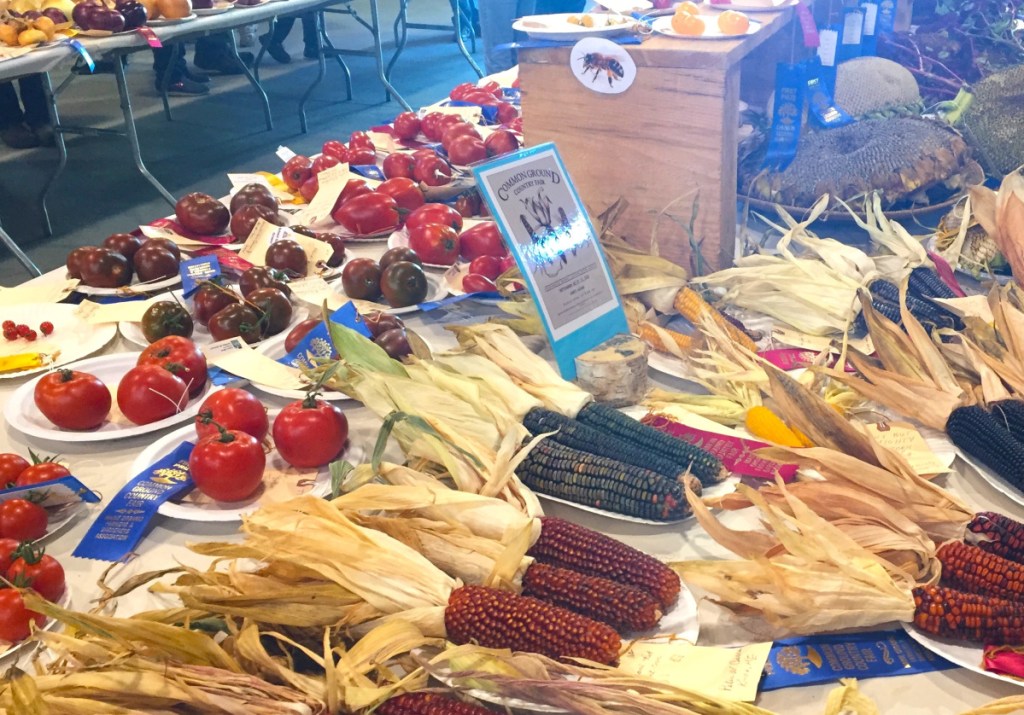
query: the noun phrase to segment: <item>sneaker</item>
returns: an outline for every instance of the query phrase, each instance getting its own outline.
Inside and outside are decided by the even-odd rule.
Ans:
[[[209,87],[184,77],[183,78],[168,85],[167,90],[167,94],[171,96],[189,96],[204,95],[209,93]],[[159,91],[159,84],[156,89]]]
[[[291,56],[280,43],[272,43],[266,45],[267,53],[280,64],[287,64],[291,62]]]
[[[26,125],[21,122],[11,125],[0,130],[0,140],[9,147],[13,149],[26,149],[39,146],[40,141],[36,134]]]
[[[244,65],[233,57],[225,55],[220,57],[206,59],[198,57],[194,61],[195,66],[208,72],[213,72],[225,75],[238,75],[244,73]],[[244,53],[252,57],[251,53]]]
[[[184,77],[194,82],[205,84],[209,83],[211,81],[210,76],[197,70],[191,69],[186,66],[183,71]]]

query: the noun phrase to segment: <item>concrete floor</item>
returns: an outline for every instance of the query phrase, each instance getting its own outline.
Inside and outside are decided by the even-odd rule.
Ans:
[[[325,139],[347,139],[349,133],[391,119],[402,107],[393,101],[387,103],[370,58],[347,58],[353,77],[353,101],[344,101],[344,80],[338,65],[329,62],[327,75],[307,106],[309,134],[299,132],[298,101],[317,74],[316,61],[303,60],[301,33],[298,23],[285,44],[294,59],[290,65],[280,65],[266,57],[260,74],[270,99],[276,129],[267,132],[259,102],[245,78],[214,76],[209,96],[171,99],[174,121],[165,120],[147,52],[131,55],[128,76],[144,160],[152,173],[175,197],[196,190],[220,196],[229,192],[226,174],[279,169],[281,163],[274,153],[282,144],[299,153],[316,153]],[[61,264],[72,247],[98,243],[111,233],[132,230],[139,224],[171,213],[171,208],[135,170],[123,137],[69,137],[69,163],[49,201],[54,237],[45,238],[36,200],[57,161],[55,149],[14,151],[0,145],[0,222],[44,272]],[[441,99],[456,84],[477,77],[456,47],[451,32],[410,31],[410,42],[394,70],[392,82],[410,104],[417,108]],[[113,74],[77,78],[58,101],[63,123],[115,127],[121,118]],[[336,46],[356,49],[370,46],[370,35],[349,18],[328,14],[328,32]],[[411,22],[450,23],[449,4],[441,0],[410,2]],[[10,254],[0,247],[0,285],[13,286],[29,276]],[[382,16],[388,30],[397,10],[397,0],[381,0]],[[67,71],[63,66],[52,74],[54,85],[63,80]]]

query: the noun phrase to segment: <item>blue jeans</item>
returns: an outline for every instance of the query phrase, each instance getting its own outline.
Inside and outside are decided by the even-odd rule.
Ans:
[[[515,53],[509,50],[495,51],[495,46],[514,41],[514,33],[511,26],[516,18],[535,13],[535,0],[480,0],[478,9],[479,13],[485,65],[488,74],[502,71],[511,67],[516,63]]]

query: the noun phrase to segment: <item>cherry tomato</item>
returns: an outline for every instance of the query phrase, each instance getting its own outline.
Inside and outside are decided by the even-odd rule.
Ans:
[[[421,206],[425,203],[425,195],[414,180],[404,177],[390,178],[379,186],[377,191],[391,196],[399,208],[405,211],[410,212]]]
[[[15,558],[15,553],[19,548],[21,544],[18,540],[10,538],[0,538],[0,575],[6,574],[8,568]]]
[[[420,226],[428,224],[440,224],[450,226],[457,232],[461,231],[463,227],[463,219],[461,214],[453,208],[444,204],[434,203],[428,203],[412,212],[406,217],[406,227],[411,231]]]
[[[313,395],[287,405],[275,418],[272,430],[275,445],[282,458],[291,465],[298,468],[312,468],[326,465],[340,454],[344,448],[348,435],[348,422],[343,412],[333,404],[317,399]]]
[[[322,147],[322,154],[333,156],[338,159],[341,163],[348,163],[349,159],[349,153],[346,147],[342,142],[335,140],[327,140]]]
[[[261,486],[266,463],[266,458],[260,441],[245,432],[220,428],[217,435],[202,439],[193,449],[189,459],[189,471],[199,491],[215,500],[225,502],[236,502],[250,497]]]
[[[463,290],[467,293],[488,292],[492,292],[497,290],[495,282],[483,275],[471,273],[463,276],[462,286]]]
[[[89,430],[100,426],[107,418],[111,405],[110,392],[105,384],[93,375],[68,369],[61,369],[47,374],[38,381],[34,389],[34,401],[36,406],[45,417],[59,428],[71,430]]]
[[[401,152],[396,152],[386,156],[382,163],[382,170],[386,178],[390,179],[398,177],[404,177],[411,178],[416,164],[415,159],[409,154]]]
[[[409,229],[409,246],[425,263],[439,265],[453,265],[459,256],[459,240],[458,235],[454,229],[447,225],[441,224],[422,224]]]
[[[219,435],[219,430],[214,422],[228,430],[246,432],[261,442],[269,430],[269,421],[265,407],[256,397],[244,390],[237,388],[226,388],[211,394],[203,403],[195,419],[195,424],[198,438],[202,439]]]
[[[15,498],[0,503],[0,537],[14,539],[20,542],[27,541],[33,541],[42,537],[46,533],[48,518],[45,509],[39,505],[25,499]]]
[[[493,281],[501,275],[503,262],[500,257],[486,255],[475,258],[470,262],[468,270],[470,274],[477,274],[482,275]]]
[[[5,641],[11,643],[17,643],[28,637],[30,633],[30,622],[34,621],[37,627],[41,627],[45,623],[44,615],[28,610],[25,606],[22,596],[16,589],[4,588],[0,591],[0,641]]]
[[[436,155],[432,157],[417,160],[414,170],[413,178],[429,186],[442,186],[450,183],[452,175],[452,170],[448,163]]]
[[[207,380],[207,361],[201,350],[188,338],[172,335],[163,338],[149,345],[139,356],[137,365],[155,364],[165,368],[183,380],[188,387],[190,397],[195,397],[205,389]]]
[[[71,472],[65,466],[54,461],[47,460],[43,460],[29,466],[19,474],[15,482],[15,486],[27,486],[35,484],[43,483],[66,477],[71,476]]]
[[[23,587],[30,587],[46,600],[54,602],[60,599],[65,590],[65,573],[63,568],[57,560],[44,553],[42,549],[23,548],[20,551],[21,556],[13,561],[7,571],[7,578],[16,585]]]
[[[461,233],[459,237],[460,253],[463,259],[471,261],[480,256],[505,256],[508,252],[499,230],[494,221],[488,221],[479,224]]]
[[[421,121],[415,112],[403,112],[395,117],[393,124],[394,134],[401,139],[415,139],[419,134],[421,130]]]
[[[400,223],[400,217],[395,199],[386,194],[375,192],[353,198],[345,203],[332,214],[334,220],[352,234],[365,236],[383,233],[397,228]]]
[[[188,387],[183,380],[164,367],[156,364],[142,364],[130,369],[122,378],[117,389],[117,404],[124,416],[136,425],[147,424],[170,417],[183,410],[188,401]]]
[[[6,487],[6,485],[14,483],[20,474],[31,465],[30,462],[19,455],[14,453],[0,453],[0,489]]]

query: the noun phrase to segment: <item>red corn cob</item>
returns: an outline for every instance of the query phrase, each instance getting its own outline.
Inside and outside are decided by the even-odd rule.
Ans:
[[[978,546],[984,550],[1019,563],[1024,563],[1024,524],[994,512],[978,512],[968,524],[967,528],[974,533],[986,537],[986,540],[978,542]]]
[[[914,624],[921,630],[934,635],[984,644],[1009,645],[1024,645],[1024,605],[1012,601],[967,593],[943,587],[926,586],[912,589],[915,605]]]
[[[481,706],[464,702],[437,693],[418,692],[402,694],[391,698],[384,702],[375,712],[379,715],[494,715],[493,712]]]
[[[534,562],[524,574],[522,595],[537,598],[588,617],[613,627],[620,633],[627,633],[647,630],[655,627],[662,615],[657,599],[646,591],[599,577],[590,576],[566,569]]]
[[[664,611],[668,610],[677,599],[680,591],[680,581],[677,574],[655,558],[607,536],[565,520],[554,517],[541,517],[542,526],[540,536],[527,553],[540,562],[590,575],[604,578],[644,590],[656,597],[660,602]]]
[[[474,642],[484,647],[499,648],[538,653],[553,658],[574,657],[587,659],[605,664],[617,662],[621,641],[617,633],[608,626],[567,610],[536,599],[480,586],[463,586],[452,591],[445,612],[445,625],[448,639],[457,644]]]
[[[978,547],[960,542],[947,542],[939,548],[937,555],[943,567],[942,576],[942,584],[967,592],[1014,600],[1019,599],[1024,592],[1024,566],[997,555],[985,551]]]

